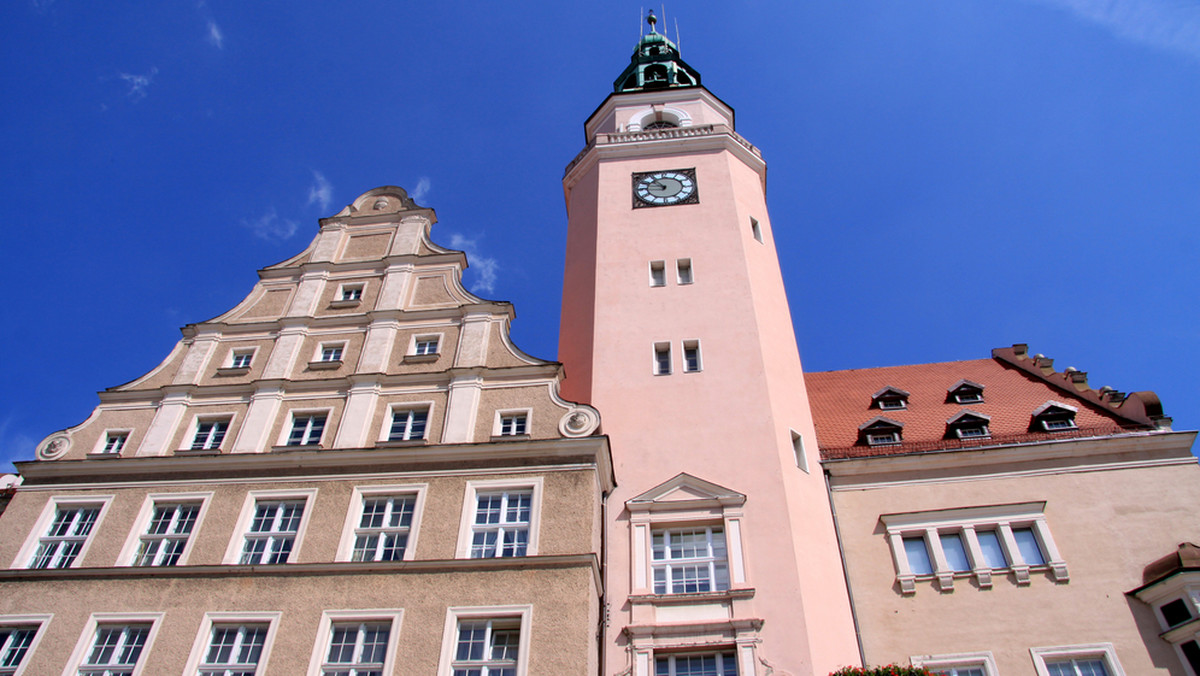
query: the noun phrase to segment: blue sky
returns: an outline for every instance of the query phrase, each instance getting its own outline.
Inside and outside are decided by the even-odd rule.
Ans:
[[[515,303],[514,339],[526,352],[555,357],[565,229],[561,171],[584,145],[582,122],[610,91],[638,36],[643,5],[627,3],[121,1],[13,0],[0,6],[0,142],[0,203],[5,208],[1,284],[8,298],[0,345],[9,359],[0,399],[0,457],[29,460],[39,439],[83,420],[97,403],[95,391],[129,381],[156,366],[179,338],[178,327],[219,315],[249,293],[258,270],[302,250],[325,217],[374,186],[398,184],[439,213],[434,240],[469,252],[467,282],[478,294]],[[1158,392],[1179,430],[1200,428],[1197,356],[1200,234],[1200,4],[1193,0],[824,0],[801,2],[692,2],[666,6],[662,22],[708,88],[737,109],[738,132],[761,148],[769,164],[768,200],[805,367],[810,371],[982,358],[1015,341],[1091,374],[1091,385]]]

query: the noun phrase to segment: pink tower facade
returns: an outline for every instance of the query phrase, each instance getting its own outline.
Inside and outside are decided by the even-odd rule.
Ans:
[[[604,571],[609,608],[602,651],[603,674],[679,674],[706,660],[722,674],[824,674],[860,659],[828,496],[819,465],[813,424],[765,199],[766,165],[759,151],[735,132],[733,110],[699,83],[699,75],[680,59],[677,48],[651,26],[614,90],[585,123],[587,146],[566,169],[564,184],[569,223],[559,357],[566,367],[563,395],[603,411],[603,430],[611,439],[617,485],[607,503]]]

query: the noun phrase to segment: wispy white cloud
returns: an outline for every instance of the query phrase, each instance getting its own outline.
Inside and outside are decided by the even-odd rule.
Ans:
[[[416,186],[410,194],[410,198],[418,202],[423,201],[424,199],[429,193],[431,189],[431,180],[427,177],[420,177]]]
[[[218,49],[223,49],[224,36],[219,26],[212,18],[207,20],[208,35],[207,33],[207,41],[212,45]]]
[[[477,239],[468,239],[458,234],[452,234],[450,244],[451,248],[463,251],[467,255],[469,266],[467,274],[474,272],[474,280],[469,287],[472,292],[489,294],[494,292],[498,272],[500,267],[496,258],[481,255]]]
[[[310,205],[316,204],[323,211],[328,209],[332,200],[332,186],[320,172],[314,170],[313,173],[314,182],[309,191],[307,204]]]
[[[245,220],[241,222],[242,226],[250,229],[255,236],[268,241],[281,241],[289,239],[296,233],[298,225],[295,221],[279,217],[273,206],[269,211],[259,218],[252,220]]]
[[[1200,60],[1200,4],[1191,0],[1034,0],[1034,1],[1068,10],[1078,17],[1099,25],[1120,38],[1145,44],[1156,48],[1177,51]]]
[[[152,67],[150,71],[144,75],[125,73],[119,73],[119,77],[128,85],[129,89],[127,95],[135,102],[145,98],[147,89],[153,83],[153,78],[157,75],[158,71],[157,67]]]

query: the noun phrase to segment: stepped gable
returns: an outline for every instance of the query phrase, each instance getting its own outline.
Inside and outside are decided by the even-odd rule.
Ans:
[[[1131,431],[1169,429],[1170,419],[1162,416],[1157,397],[1151,391],[1124,395],[1109,388],[1094,390],[1087,387],[1086,373],[1072,369],[1055,373],[1051,361],[1042,355],[1028,356],[1025,344],[993,350],[993,358],[914,365],[809,373],[805,375],[822,459],[834,459],[896,455],[1083,437],[1106,436]],[[865,433],[880,416],[900,424],[899,443],[869,444]],[[1073,426],[1048,432],[1033,417],[1048,411],[1072,417]],[[959,439],[953,428],[966,422],[986,425],[986,436]],[[881,406],[879,400],[895,392],[908,393],[901,407]],[[982,388],[980,400],[957,401],[954,392]],[[893,424],[886,431],[897,431]]]

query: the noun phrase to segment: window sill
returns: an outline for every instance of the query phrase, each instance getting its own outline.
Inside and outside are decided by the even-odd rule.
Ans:
[[[531,434],[521,434],[513,435],[494,435],[490,437],[490,441],[516,441],[531,440]]]
[[[430,363],[435,362],[440,358],[440,353],[433,353],[435,354],[417,355],[405,355],[401,363],[409,364],[422,363]]]
[[[218,448],[210,449],[194,449],[188,448],[186,449],[178,449],[174,451],[174,455],[179,456],[205,456],[220,455],[222,451]]]
[[[936,581],[940,591],[952,591],[955,579],[974,579],[982,590],[992,587],[995,577],[1010,577],[1017,586],[1028,586],[1031,581],[1031,573],[1049,573],[1055,582],[1062,583],[1069,582],[1069,576],[1065,562],[1050,562],[1052,563],[1029,566],[1022,565],[995,569],[981,569],[966,571],[956,571],[937,574],[928,574],[897,577],[902,593],[906,595],[915,593],[915,583]]]
[[[323,450],[323,447],[319,444],[311,444],[301,445],[284,445],[274,446],[270,449],[274,452],[285,451],[310,450]]]
[[[344,362],[340,360],[335,361],[314,361],[308,363],[308,370],[333,370],[341,367]]]
[[[753,598],[756,592],[754,588],[740,588],[722,591],[674,594],[645,594],[629,595],[629,600],[632,604],[657,605],[691,604],[727,600]]]
[[[424,446],[428,443],[426,439],[420,438],[421,439],[399,440],[388,440],[375,442],[375,448],[394,448],[417,447]]]
[[[221,376],[231,376],[244,375],[249,373],[251,367],[247,366],[245,367],[221,367],[216,370],[216,375]]]
[[[87,454],[86,458],[91,459],[102,460],[120,458],[122,453],[118,452],[92,452]]]
[[[340,300],[333,300],[329,303],[329,307],[337,309],[350,308],[359,306],[361,303],[361,299],[347,299],[343,300],[339,299]]]

